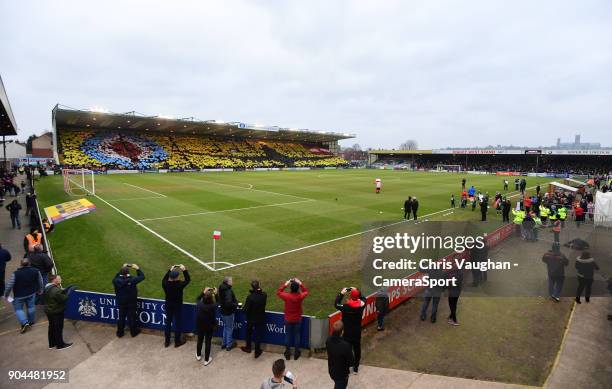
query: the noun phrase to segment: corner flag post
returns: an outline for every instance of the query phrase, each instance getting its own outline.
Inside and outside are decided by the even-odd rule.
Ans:
[[[220,239],[221,235],[221,231],[217,230],[216,230],[214,231],[213,232],[213,270],[216,270],[216,240]]]

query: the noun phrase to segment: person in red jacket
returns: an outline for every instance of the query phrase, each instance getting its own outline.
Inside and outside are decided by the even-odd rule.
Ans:
[[[293,278],[280,285],[277,291],[277,296],[285,301],[284,313],[286,341],[286,348],[284,355],[287,360],[290,360],[291,354],[291,346],[295,347],[294,359],[297,360],[300,356],[300,341],[302,314],[302,304],[304,299],[308,296],[309,292],[305,285],[298,278]],[[288,287],[290,288],[290,292],[284,291]]]
[[[585,218],[584,214],[584,210],[580,205],[576,205],[574,209],[575,219],[577,228],[579,228],[582,223],[584,223]]]

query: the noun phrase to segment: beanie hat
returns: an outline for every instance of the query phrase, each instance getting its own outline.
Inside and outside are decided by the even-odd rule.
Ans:
[[[179,276],[179,272],[175,270],[172,270],[171,272],[170,270],[169,277],[175,279],[173,278],[178,278]]]

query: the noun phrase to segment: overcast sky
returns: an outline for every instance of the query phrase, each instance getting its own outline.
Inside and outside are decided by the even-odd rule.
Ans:
[[[51,109],[57,103],[84,110],[98,105],[114,112],[138,111],[142,113],[211,119],[355,133],[358,138],[342,144],[360,143],[364,147],[396,147],[406,139],[416,139],[421,149],[454,146],[484,146],[491,144],[552,145],[558,136],[567,141],[579,132],[583,141],[598,141],[612,146],[612,1],[433,1],[199,1],[18,1],[0,1],[0,71],[23,139],[51,128]]]

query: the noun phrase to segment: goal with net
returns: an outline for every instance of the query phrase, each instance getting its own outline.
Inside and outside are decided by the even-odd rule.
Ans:
[[[461,165],[451,164],[439,164],[436,166],[436,170],[443,172],[457,172],[457,173],[462,171],[462,167]]]
[[[95,195],[95,176],[94,171],[86,169],[62,169],[62,173],[65,193],[76,196],[83,195]]]

